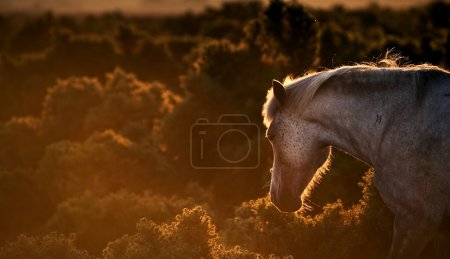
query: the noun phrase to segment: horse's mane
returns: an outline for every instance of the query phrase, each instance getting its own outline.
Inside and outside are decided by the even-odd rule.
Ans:
[[[412,84],[417,90],[417,94],[419,98],[423,96],[426,90],[426,86],[429,80],[450,73],[443,69],[429,64],[413,65],[400,65],[401,57],[396,56],[392,57],[388,57],[376,63],[364,63],[347,66],[342,66],[334,69],[311,73],[298,78],[286,77],[283,83],[287,93],[286,105],[296,105],[300,112],[311,100],[320,87],[332,78],[336,78],[351,73],[356,75],[354,76],[366,77],[369,75],[368,79],[379,78],[386,80],[397,80],[411,76]],[[266,127],[269,127],[272,120],[279,107],[279,103],[273,95],[272,89],[270,89],[267,94],[265,103],[263,107],[262,113]]]

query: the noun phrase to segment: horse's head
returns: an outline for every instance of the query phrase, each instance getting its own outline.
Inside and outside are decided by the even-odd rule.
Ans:
[[[275,79],[272,83],[273,87],[273,95],[265,106],[265,116],[269,116],[267,113],[268,105],[276,106],[276,110],[272,107],[271,121],[268,127],[266,135],[272,145],[274,157],[272,172],[270,191],[271,195],[271,200],[279,210],[287,212],[292,212],[301,208],[302,204],[301,196],[317,170],[327,160],[329,153],[329,147],[320,143],[318,136],[320,130],[320,126],[310,121],[303,119],[296,109],[290,108],[288,101],[289,97],[283,85]]]

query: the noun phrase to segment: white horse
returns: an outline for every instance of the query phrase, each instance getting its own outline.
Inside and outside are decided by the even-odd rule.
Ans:
[[[395,215],[394,234],[389,254],[389,258],[417,258],[429,240],[439,232],[450,218],[450,73],[438,67],[427,65],[400,67],[393,65],[379,68],[375,65],[353,65],[308,75],[284,84],[274,80],[263,109],[264,122],[267,128],[267,137],[272,144],[274,156],[270,192],[272,201],[281,211],[292,212],[302,207],[301,197],[309,183],[314,184],[313,178],[320,176],[320,167],[327,164],[332,146],[349,153],[373,167],[375,171],[374,182],[383,200]]]

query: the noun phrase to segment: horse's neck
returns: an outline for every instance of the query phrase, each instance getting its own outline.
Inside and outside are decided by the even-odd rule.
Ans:
[[[323,142],[349,153],[373,166],[376,161],[380,151],[380,145],[383,140],[383,135],[390,122],[398,116],[398,107],[404,107],[408,101],[410,93],[404,92],[401,86],[393,89],[373,89],[374,86],[357,85],[352,87],[359,87],[356,91],[349,89],[341,89],[346,86],[329,87],[313,99],[312,106],[315,106],[309,115],[314,120],[319,122],[324,128]]]

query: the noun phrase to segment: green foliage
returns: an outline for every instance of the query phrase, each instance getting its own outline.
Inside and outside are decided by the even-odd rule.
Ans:
[[[8,53],[15,55],[17,55],[23,52],[37,52],[42,51],[48,48],[52,43],[54,39],[53,35],[54,17],[51,13],[47,13],[35,19],[27,19],[20,29],[16,32],[10,41],[7,45]],[[31,37],[34,41],[29,41]]]
[[[308,215],[322,212],[322,207],[329,203],[333,203],[338,199],[342,200],[344,207],[350,207],[358,203],[361,197],[361,188],[357,184],[369,169],[369,166],[334,148],[332,151],[333,158],[331,161],[331,166],[328,172],[321,177],[320,184],[314,186],[314,189],[311,193],[305,205],[309,207]],[[354,184],[348,184],[350,183],[356,183]]]
[[[23,169],[18,168],[10,170],[0,170],[0,207],[2,211],[0,215],[0,243],[4,243],[5,240],[10,240],[21,233],[25,233],[33,229],[35,225],[43,224],[43,223],[48,215],[41,213],[42,207],[42,198],[37,195],[38,192],[35,179],[33,176],[33,172],[29,169]]]
[[[153,128],[158,118],[171,111],[180,98],[167,89],[165,86],[157,82],[150,84],[137,80],[133,74],[129,74],[117,68],[113,73],[107,74],[107,78],[104,87],[104,92],[101,102],[94,107],[85,115],[84,126],[88,132],[110,129],[115,129],[130,137],[139,138],[145,137]]]
[[[145,218],[141,219],[137,225],[137,233],[130,236],[127,235],[119,239],[108,244],[107,248],[103,252],[104,256],[109,259],[116,258],[204,258],[211,258],[215,252],[214,250],[216,243],[217,235],[215,227],[211,222],[211,219],[201,207],[196,207],[192,209],[184,209],[182,214],[178,215],[172,223],[159,226]]]
[[[186,93],[186,98],[163,120],[162,140],[166,145],[169,156],[173,158],[173,162],[190,178],[199,176],[198,171],[192,169],[190,162],[190,133],[188,129],[195,123],[198,118],[207,118],[215,122],[223,113],[233,113],[248,114],[253,123],[261,124],[259,117],[261,105],[265,97],[266,89],[261,85],[266,85],[274,74],[281,73],[275,68],[259,61],[260,54],[259,50],[250,48],[246,43],[236,44],[226,40],[210,40],[198,45],[188,57],[188,63],[193,65],[181,79],[180,85]],[[235,170],[226,174],[205,174],[202,178],[202,182],[212,183],[217,205],[230,212],[237,202],[251,197],[252,194],[261,192],[260,185],[252,185],[256,175],[262,175],[268,170]],[[216,152],[216,143],[207,143],[206,152],[212,153]],[[250,136],[253,142],[260,141],[262,144],[262,135]],[[261,168],[269,168],[268,161],[263,160]],[[241,143],[228,143],[235,150]],[[251,157],[258,153],[259,149],[251,149]],[[242,69],[236,70],[236,66]],[[240,192],[234,192],[237,188]]]
[[[113,129],[123,133],[129,136],[144,137],[153,129],[154,124],[158,118],[172,110],[179,98],[163,85],[157,82],[151,84],[140,81],[132,74],[127,73],[118,68],[106,75],[106,81],[103,86],[96,78],[75,77],[58,81],[56,85],[49,88],[43,104],[42,117],[44,133],[53,139],[79,139],[87,136],[92,132]]]
[[[364,178],[364,182],[360,183],[363,195],[359,203],[349,208],[345,208],[340,199],[323,207],[323,212],[314,216],[309,216],[305,213],[297,212],[295,214],[281,213],[271,204],[267,197],[245,202],[236,209],[235,216],[230,222],[225,234],[228,243],[239,244],[254,251],[264,254],[291,255],[297,258],[347,258],[351,257],[366,258],[381,258],[385,257],[390,244],[390,240],[392,225],[392,215],[384,206],[373,186],[373,172],[369,171]]]
[[[13,258],[20,259],[34,258],[39,259],[58,259],[62,258],[73,259],[83,259],[96,258],[90,255],[89,255],[87,251],[76,248],[74,244],[75,239],[75,235],[66,236],[54,233],[40,237],[31,237],[23,235],[18,237],[17,241],[8,244],[0,249],[0,258],[5,259]]]
[[[130,233],[134,230],[136,221],[143,217],[156,222],[163,222],[170,218],[174,217],[178,212],[187,207],[193,207],[196,203],[193,198],[167,197],[151,193],[147,191],[142,194],[132,193],[125,190],[108,194],[104,196],[97,196],[90,192],[86,192],[82,195],[71,198],[59,204],[56,211],[47,223],[47,229],[61,233],[76,233],[79,240],[77,243],[79,246],[98,253],[105,247],[108,241],[116,239],[125,234]]]
[[[260,258],[262,255],[245,250],[237,245],[228,250],[224,245],[219,243],[219,237],[214,224],[212,224],[211,219],[202,207],[198,206],[191,209],[184,208],[182,213],[176,216],[174,221],[170,223],[158,225],[146,218],[142,218],[137,224],[136,229],[136,233],[132,235],[126,235],[110,243],[103,251],[103,255],[105,259],[123,258],[125,259],[152,258],[255,258]]]
[[[392,216],[374,189],[372,175],[365,164],[335,150],[331,169],[303,204],[309,208],[295,214],[280,213],[267,199],[267,183],[273,155],[270,144],[266,142],[259,112],[272,78],[281,79],[288,74],[300,75],[307,70],[373,60],[392,47],[413,62],[427,62],[450,68],[448,2],[435,2],[423,7],[395,10],[374,5],[361,9],[347,9],[338,6],[328,10],[316,10],[304,7],[295,1],[270,0],[267,4],[258,1],[228,2],[218,8],[209,8],[198,14],[189,13],[168,17],[133,16],[116,13],[81,16],[44,14],[40,15],[0,15],[0,222],[0,258],[90,258],[94,255],[109,258],[189,257],[240,258],[277,258],[281,257],[320,258],[381,258],[385,256],[391,239]],[[250,138],[253,144],[259,142],[261,160],[259,168],[250,170],[199,171],[192,168],[190,162],[190,128],[200,117],[216,122],[220,115],[231,113],[246,114],[261,130]],[[228,151],[239,153],[243,148],[242,143],[230,141]],[[205,154],[217,153],[216,142],[205,145]]]
[[[98,194],[104,194],[124,188],[135,190],[142,190],[151,186],[156,189],[161,182],[171,177],[173,172],[170,166],[153,146],[142,143],[136,143],[121,135],[111,130],[95,133],[82,143],[66,141],[57,142],[48,146],[40,162],[36,172],[38,183],[43,193],[47,194],[50,199],[56,202],[72,196],[82,194],[86,189]]]
[[[81,124],[83,126],[84,117],[91,108],[100,102],[103,90],[98,80],[89,78],[81,78],[73,77],[66,80],[59,80],[55,86],[48,89],[47,94],[43,102],[42,117],[46,130],[46,133],[57,139],[72,137],[82,133],[79,129]],[[67,116],[71,116],[71,120],[67,120]]]
[[[42,130],[42,119],[30,116],[22,117],[13,117],[4,123],[0,123],[0,147],[0,168],[13,169],[16,167],[31,168],[41,156],[44,146],[40,138]]]
[[[367,48],[370,48],[372,44],[365,42],[362,35],[341,28],[339,24],[335,23],[329,23],[322,26],[320,41],[321,48],[320,49],[320,59],[322,64],[327,67],[332,67],[342,65],[344,65],[351,60],[355,62],[359,61],[363,61],[367,52]]]
[[[318,64],[317,54],[319,49],[318,38],[318,23],[312,16],[303,6],[294,1],[287,3],[280,0],[271,0],[259,19],[253,21],[246,29],[248,40],[255,43],[263,51],[262,60],[268,63],[283,67],[287,73],[302,73],[307,70],[312,66]]]

